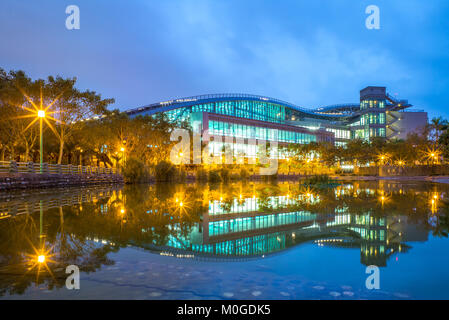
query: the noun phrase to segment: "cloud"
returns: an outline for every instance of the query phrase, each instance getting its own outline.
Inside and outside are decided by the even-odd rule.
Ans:
[[[244,21],[234,14],[236,8],[231,5],[227,6],[219,2],[195,1],[195,4],[188,2],[173,4],[160,13],[167,15],[161,20],[166,21],[165,29],[169,40],[168,44],[176,54],[176,59],[183,59],[185,67],[190,69],[191,80],[199,87],[210,91],[228,91],[253,93],[272,96],[310,107],[326,103],[349,102],[341,100],[351,96],[353,101],[357,101],[359,86],[371,84],[382,84],[386,81],[393,82],[407,81],[411,79],[401,61],[386,48],[365,48],[347,39],[346,35],[330,32],[331,26],[317,28],[314,32],[306,34],[300,30],[291,30],[278,21],[270,20],[265,14],[262,20],[256,15]]]

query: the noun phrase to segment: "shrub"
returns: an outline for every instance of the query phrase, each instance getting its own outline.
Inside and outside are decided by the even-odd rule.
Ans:
[[[173,181],[177,180],[179,178],[179,174],[177,168],[171,163],[167,161],[161,161],[156,165],[155,170],[155,177],[156,181],[160,182]]]
[[[134,158],[129,158],[131,159],[127,160],[123,169],[123,173],[124,179],[126,183],[138,183],[148,181],[150,176],[147,168],[144,163],[139,160]]]
[[[240,177],[241,179],[245,179],[245,180],[249,178],[250,174],[250,172],[244,167],[243,166],[240,170]]]
[[[198,168],[196,172],[196,177],[197,181],[206,182],[208,179],[208,173],[206,169],[202,168]]]
[[[234,181],[238,180],[242,179],[241,178],[240,174],[232,172],[230,175],[230,179]]]
[[[230,169],[226,168],[227,167],[222,167],[219,171],[220,177],[221,175],[221,180],[225,182],[230,180],[230,177],[231,173]]]
[[[318,187],[332,187],[338,185],[339,185],[336,181],[330,178],[327,174],[322,174],[324,175],[315,175],[311,177],[306,178],[303,183],[304,185]]]
[[[209,182],[221,182],[222,180],[222,178],[220,174],[220,170],[210,170],[209,173],[208,178]]]

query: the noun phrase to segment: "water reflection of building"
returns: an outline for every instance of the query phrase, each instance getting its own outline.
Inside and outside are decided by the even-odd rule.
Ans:
[[[305,210],[287,210],[284,206],[289,199],[283,196],[278,197],[269,197],[268,202],[273,210],[260,212],[260,202],[254,198],[235,200],[228,208],[227,213],[223,208],[220,201],[214,200],[210,201],[208,213],[203,215],[202,223],[195,226],[187,237],[177,236],[171,236],[167,245],[172,248],[193,252],[202,256],[206,255],[235,258],[239,257],[243,258],[258,257],[278,252],[302,243],[312,242],[322,246],[334,246],[350,248],[360,248],[361,258],[361,264],[370,265],[385,266],[388,259],[393,253],[404,252],[409,248],[404,242],[403,228],[404,220],[401,225],[401,219],[375,215],[370,212],[362,214],[350,214],[343,208],[332,214],[313,213]],[[277,206],[282,209],[276,211]]]

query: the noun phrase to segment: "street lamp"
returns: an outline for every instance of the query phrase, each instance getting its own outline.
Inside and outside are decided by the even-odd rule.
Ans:
[[[39,119],[40,137],[40,172],[42,175],[43,171],[43,119],[45,119],[45,110],[41,110],[43,109],[37,111],[37,115]]]

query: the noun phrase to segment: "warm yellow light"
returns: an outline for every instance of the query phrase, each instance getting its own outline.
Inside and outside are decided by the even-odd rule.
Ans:
[[[38,113],[37,114],[39,118],[44,118],[45,116],[45,111],[43,110],[38,110]]]
[[[126,151],[125,150],[125,148],[123,147],[119,150],[122,152]]]
[[[39,255],[37,259],[38,263],[44,263],[45,261],[45,256],[43,255]]]
[[[381,160],[384,160],[385,158],[385,156],[381,156]]]
[[[182,200],[179,204],[180,207],[183,207],[183,203]]]
[[[123,214],[125,213],[125,209],[122,208],[120,211],[122,215]]]
[[[183,153],[181,151],[179,154],[180,157],[183,157]]]
[[[431,157],[435,157],[435,153],[431,153]]]

